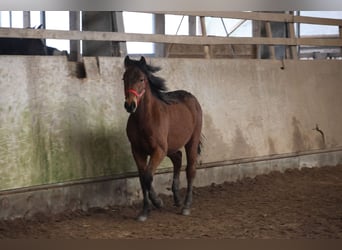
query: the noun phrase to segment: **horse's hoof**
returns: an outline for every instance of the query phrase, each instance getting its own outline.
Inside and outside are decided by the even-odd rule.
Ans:
[[[176,207],[180,207],[181,205],[181,203],[179,202],[175,202],[174,205]]]
[[[160,199],[156,200],[158,201],[154,201],[152,202],[154,206],[158,209],[165,207],[164,206],[164,204],[162,200]]]
[[[183,208],[182,211],[182,215],[186,216],[190,215],[190,208]]]
[[[164,206],[163,200],[159,199],[159,201],[157,207],[158,208],[163,208]]]
[[[147,220],[147,215],[140,215],[137,217],[137,221],[143,222]]]

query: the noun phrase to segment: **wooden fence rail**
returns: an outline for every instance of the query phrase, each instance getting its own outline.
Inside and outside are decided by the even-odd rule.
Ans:
[[[48,30],[23,29],[17,28],[0,28],[0,37],[34,38],[49,39],[83,40],[109,41],[128,42],[143,42],[166,43],[184,44],[205,45],[236,44],[248,44],[271,45],[291,45],[295,46],[299,45],[322,46],[342,46],[342,38],[338,37],[334,38],[279,38],[257,37],[218,37],[210,36],[206,37],[198,36],[174,35],[148,34],[125,33],[115,32],[80,31]]]
[[[287,24],[290,32],[288,38],[273,37],[270,35],[267,37],[233,37],[201,36],[172,35],[156,34],[140,34],[134,33],[112,32],[84,31],[47,30],[6,28],[0,28],[0,37],[28,38],[51,39],[80,40],[110,41],[123,42],[147,42],[169,44],[179,44],[207,46],[214,45],[271,45],[271,47],[275,45],[283,45],[292,47],[294,50],[298,46],[313,46],[336,47],[342,47],[342,19],[318,18],[311,17],[297,16],[290,14],[255,12],[151,12],[154,14],[168,14],[181,15],[198,16],[202,17],[206,16],[224,18],[229,18],[259,21],[264,21],[268,24],[271,22],[282,22]],[[340,33],[335,37],[323,37],[319,38],[305,37],[296,37],[294,33],[294,23],[304,23],[320,25],[332,25],[337,26]]]
[[[160,14],[182,15],[195,16],[201,16],[212,17],[225,18],[240,19],[260,21],[281,22],[298,23],[302,23],[322,25],[342,26],[342,19],[323,18],[302,16],[298,16],[290,14],[280,13],[256,12],[197,12],[191,12],[173,11],[168,12],[153,12],[151,13]]]

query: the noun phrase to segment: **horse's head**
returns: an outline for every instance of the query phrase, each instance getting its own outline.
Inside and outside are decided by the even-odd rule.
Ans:
[[[123,76],[125,95],[125,102],[124,106],[127,112],[131,113],[135,112],[139,104],[145,93],[147,84],[147,76],[142,72],[141,68],[146,66],[146,62],[144,57],[141,57],[140,61],[132,60],[127,56],[126,56],[124,64],[125,64],[125,72]]]

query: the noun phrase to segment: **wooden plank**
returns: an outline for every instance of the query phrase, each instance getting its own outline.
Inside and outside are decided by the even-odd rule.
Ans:
[[[298,23],[316,24],[319,25],[328,25],[337,26],[342,25],[342,19],[322,18],[313,17],[299,16],[293,16],[293,22]]]
[[[31,26],[31,20],[30,11],[23,11],[23,27],[26,28],[32,27]]]
[[[181,11],[166,11],[165,14],[182,15],[204,16],[213,17],[219,17],[237,19],[242,19],[260,21],[283,22],[306,23],[310,24],[329,25],[335,25],[339,26],[342,25],[342,19],[321,18],[315,17],[298,16],[294,16],[290,14],[273,13],[265,12],[233,12],[235,11],[229,12],[230,11],[224,12],[219,12],[205,11],[201,12]]]
[[[335,47],[342,46],[342,39],[326,39],[308,38],[297,38],[297,43],[291,45],[301,45],[318,46],[330,46]]]
[[[266,35],[268,38],[272,38],[272,34],[271,25],[269,21],[268,21],[265,23]],[[273,45],[269,45],[270,60],[271,59],[275,59],[275,49]]]
[[[342,38],[328,38],[324,39],[314,38],[278,38],[256,37],[204,37],[200,36],[172,35],[150,34],[137,34],[133,33],[111,32],[81,31],[48,30],[9,28],[0,28],[0,37],[34,38],[49,39],[80,40],[112,41],[126,42],[124,41],[137,42],[175,43],[182,44],[207,45],[232,44],[249,44],[272,45],[292,45],[296,46],[300,45],[321,46],[342,46]]]
[[[291,38],[295,38],[294,23],[287,23],[287,25],[289,33],[289,37]],[[291,54],[291,58],[294,59],[298,59],[297,50],[297,46],[291,45],[290,48],[291,53],[289,54]]]
[[[205,17],[202,17],[201,15],[200,19],[202,34],[203,37],[207,37],[207,35],[205,23]],[[209,45],[204,45],[204,52],[205,58],[209,59],[210,58],[210,54]]]
[[[81,61],[81,60],[80,41],[76,40],[71,40],[69,44],[70,44],[70,54],[69,59],[72,61]],[[69,29],[72,30],[79,30],[80,28],[80,12],[78,11],[70,11],[69,14]]]
[[[280,22],[292,20],[292,15],[286,14],[282,14],[258,12],[242,12],[230,11],[222,12],[216,11],[218,12],[212,11],[200,11],[196,12],[188,11],[168,11],[166,12],[162,12],[166,14],[177,15],[190,15],[197,16],[218,17],[226,18],[239,19],[253,20],[260,21],[273,21],[277,22],[282,21]]]
[[[161,14],[154,14],[154,32],[157,34],[165,34],[165,15]],[[165,49],[165,45],[161,43],[158,43],[154,45],[154,52],[156,57],[165,57],[166,52]]]

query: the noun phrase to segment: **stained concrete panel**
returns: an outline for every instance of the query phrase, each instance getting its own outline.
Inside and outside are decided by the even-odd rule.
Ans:
[[[136,171],[125,130],[128,115],[123,107],[124,98],[122,77],[123,71],[123,58],[94,57],[84,57],[86,78],[77,78],[74,63],[69,62],[63,57],[15,56],[0,56],[0,190],[6,190],[50,184],[71,182],[79,180],[110,176],[126,175]],[[163,68],[157,75],[165,77],[170,90],[185,89],[193,93],[202,105],[204,121],[203,127],[204,143],[203,153],[199,160],[203,166],[235,160],[289,154],[295,154],[317,150],[339,149],[342,145],[342,116],[340,110],[342,104],[341,61],[279,61],[275,60],[175,59],[147,58],[147,62]],[[238,165],[226,175],[233,175],[232,179],[263,172],[259,169],[275,169],[286,163],[279,160],[277,165]],[[169,161],[165,160],[161,167],[166,169],[172,166]],[[315,129],[316,125],[324,132],[324,142],[321,134]],[[321,160],[316,165],[325,164],[326,160]]]

